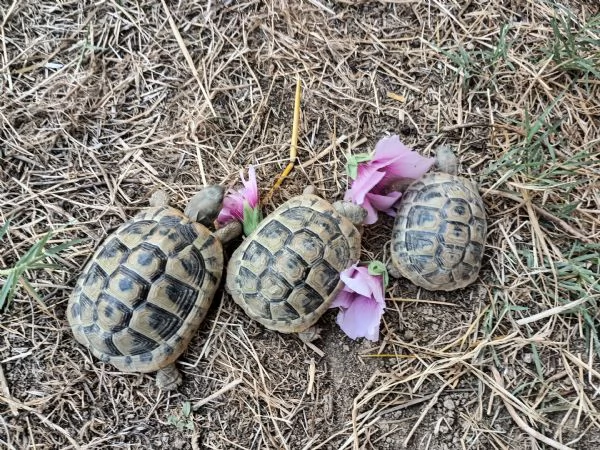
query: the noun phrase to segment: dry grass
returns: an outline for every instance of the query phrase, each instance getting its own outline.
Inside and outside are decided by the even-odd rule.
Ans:
[[[0,446],[8,448],[145,448],[310,449],[485,448],[596,448],[600,442],[599,285],[600,255],[600,12],[596,1],[553,2],[545,0],[482,1],[260,1],[0,0],[0,86],[1,220],[11,222],[0,244],[0,268],[11,268],[52,229],[46,249],[81,238],[53,257],[54,266],[24,270],[0,324]],[[255,163],[264,193],[287,163],[296,76],[304,82],[297,166],[267,206],[267,210],[312,182],[327,199],[340,199],[347,185],[344,154],[350,150],[367,151],[384,133],[398,133],[403,141],[427,155],[441,142],[458,148],[463,173],[479,182],[488,209],[490,229],[485,264],[478,283],[458,293],[436,294],[420,291],[403,280],[392,283],[380,343],[351,342],[335,327],[333,311],[324,318],[323,357],[293,337],[269,332],[248,320],[226,295],[218,295],[209,317],[180,363],[185,381],[178,393],[159,393],[151,376],[122,374],[90,357],[72,338],[64,315],[68,295],[86,258],[106,234],[145,205],[153,189],[167,188],[179,207],[204,183],[236,184],[239,170]],[[392,220],[385,218],[365,232],[364,259],[385,258]],[[7,286],[7,270],[0,279]]]

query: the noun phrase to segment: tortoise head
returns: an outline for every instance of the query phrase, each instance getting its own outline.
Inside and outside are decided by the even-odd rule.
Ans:
[[[333,205],[334,209],[341,215],[347,218],[351,223],[357,227],[361,226],[367,216],[367,212],[362,206],[346,201],[336,201]]]
[[[206,226],[211,226],[221,210],[225,191],[223,187],[219,185],[210,185],[200,191],[190,199],[184,212],[187,217]]]
[[[437,149],[436,154],[436,165],[442,172],[454,175],[458,175],[458,159],[450,146],[446,145],[442,145]]]

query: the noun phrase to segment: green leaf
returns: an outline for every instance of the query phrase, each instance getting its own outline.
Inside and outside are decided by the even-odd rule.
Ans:
[[[244,212],[243,227],[244,235],[247,236],[255,230],[262,219],[262,214],[259,206],[252,208],[246,201],[244,204]]]
[[[75,239],[68,241],[45,250],[45,254],[50,255],[54,255],[74,245],[76,245],[84,241],[84,239]]]
[[[54,233],[53,231],[49,231],[27,250],[12,267],[5,269],[0,269],[0,277],[5,277],[5,280],[0,280],[0,283],[4,282],[0,291],[0,310],[8,306],[14,295],[17,286],[20,282],[26,290],[42,304],[41,299],[24,275],[28,271],[47,269],[61,269],[60,265],[50,262],[46,262],[47,259],[55,256],[63,250],[82,241],[81,239],[75,239],[55,246],[49,249],[44,248]],[[9,223],[7,221],[0,229],[0,240],[8,231],[8,227]]]
[[[358,164],[369,161],[373,158],[372,154],[362,153],[353,155],[351,154],[347,156],[346,171],[350,178],[356,179],[358,172]]]
[[[387,271],[386,265],[380,261],[374,260],[369,263],[368,268],[369,275],[382,276],[384,285],[385,288],[389,283],[389,275]]]
[[[191,404],[189,401],[185,401],[183,404],[182,409],[183,414],[185,417],[189,417],[191,413]]]

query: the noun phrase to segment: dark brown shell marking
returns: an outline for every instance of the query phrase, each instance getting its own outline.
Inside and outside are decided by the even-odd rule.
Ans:
[[[85,268],[70,298],[67,315],[77,341],[91,349],[96,357],[124,371],[152,372],[172,363],[184,350],[206,314],[222,274],[223,256],[221,244],[205,226],[190,221],[178,210],[168,207],[148,209],[125,223],[100,246]]]
[[[392,261],[402,275],[417,285],[430,290],[452,290],[464,287],[476,280],[480,268],[484,252],[487,227],[484,204],[475,186],[465,178],[443,173],[429,173],[410,185],[400,201],[392,237]]]
[[[350,222],[335,211],[330,203],[314,195],[303,195],[289,200],[267,217],[233,254],[227,269],[227,288],[236,303],[242,307],[248,315],[268,328],[284,332],[302,331],[315,323],[326,310],[341,287],[340,273],[360,258],[360,234]]]

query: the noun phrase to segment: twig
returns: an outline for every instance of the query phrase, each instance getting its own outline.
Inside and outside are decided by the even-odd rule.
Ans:
[[[343,135],[333,141],[330,145],[314,157],[306,161],[299,165],[300,168],[304,168],[311,165],[328,154],[338,145],[344,142],[348,139],[348,135]]]
[[[309,0],[309,2],[323,10],[334,16],[336,15],[336,12],[324,5],[324,4],[317,0]]]
[[[242,377],[229,383],[222,388],[205,398],[193,404],[193,411],[198,409],[207,403],[217,398],[221,395],[239,385],[243,381]]]
[[[310,395],[311,394],[313,393],[316,370],[316,368],[314,358],[311,358],[309,366],[308,377],[309,378],[306,393]]]
[[[531,436],[554,448],[561,450],[573,450],[572,448],[562,444],[540,433],[529,426],[517,413],[513,407],[509,402],[505,401],[503,397],[499,396],[502,400],[507,410],[517,425],[523,430]],[[498,385],[504,388],[502,378],[496,368],[492,365],[491,369]]]
[[[0,365],[0,386],[4,394],[8,399],[12,399],[8,385],[3,370],[1,363]],[[9,402],[9,406],[13,416],[18,416],[18,410],[14,404]]]
[[[166,15],[170,26],[173,33],[193,75],[197,82],[201,91],[204,96],[213,116],[218,116],[213,108],[211,99],[206,91],[192,58],[174,21],[165,0],[161,0]]]
[[[401,445],[405,448],[407,447],[410,440],[418,427],[427,414],[434,405],[438,402],[439,396],[447,387],[447,384],[443,384],[438,390],[427,405],[426,405],[419,418],[416,422],[411,430]]]
[[[316,353],[321,357],[322,357],[326,354],[324,352],[315,345],[310,342],[304,342],[304,344],[314,351]]]
[[[301,89],[301,81],[298,75],[296,85],[292,131],[289,161],[288,164],[264,199],[262,204],[266,204],[270,199],[275,191],[291,171],[294,166],[297,154],[297,147],[299,131],[300,113]]]
[[[517,320],[516,323],[520,326],[527,324],[558,314],[568,311],[594,298],[598,297],[598,295],[592,295],[590,296],[584,297],[567,304],[555,307],[541,312],[528,317]]]

